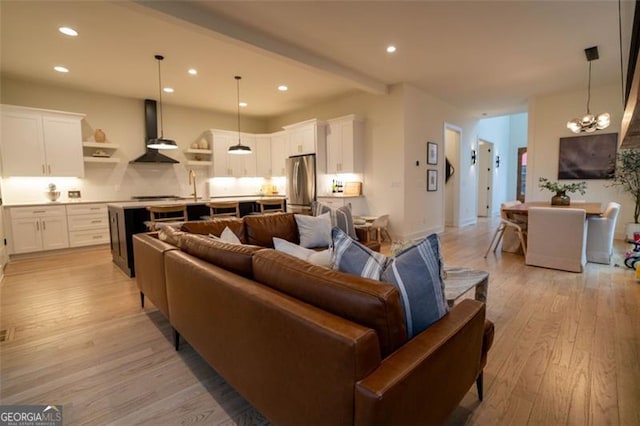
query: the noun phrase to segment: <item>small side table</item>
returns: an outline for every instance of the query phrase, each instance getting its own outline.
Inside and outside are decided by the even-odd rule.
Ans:
[[[456,300],[475,287],[475,299],[484,303],[487,301],[488,286],[489,272],[454,266],[444,266],[445,277],[444,281],[445,287],[445,296],[449,307],[453,306]]]

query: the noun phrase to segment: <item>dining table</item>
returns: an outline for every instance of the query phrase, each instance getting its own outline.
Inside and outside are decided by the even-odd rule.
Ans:
[[[598,216],[602,214],[602,203],[596,202],[587,202],[573,203],[569,205],[551,205],[550,202],[540,201],[542,202],[527,202],[507,208],[504,208],[503,211],[508,217],[514,215],[520,215],[527,216],[529,208],[534,207],[568,208],[581,209],[585,210],[587,216]]]

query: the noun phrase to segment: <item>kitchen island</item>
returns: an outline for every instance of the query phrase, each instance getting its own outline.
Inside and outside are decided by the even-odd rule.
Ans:
[[[183,199],[131,201],[112,203],[107,204],[109,219],[110,245],[113,261],[121,270],[131,277],[135,276],[132,235],[148,231],[146,223],[151,219],[146,206],[173,205],[187,205],[188,220],[199,220],[209,215],[209,208],[205,205],[210,201],[238,201],[240,205],[240,212],[242,216],[260,211],[256,201],[276,198],[284,200],[284,196],[240,196],[236,197],[214,197],[204,200]]]

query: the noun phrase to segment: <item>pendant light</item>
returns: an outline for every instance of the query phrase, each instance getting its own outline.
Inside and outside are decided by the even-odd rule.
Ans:
[[[240,117],[240,104],[239,87],[239,83],[242,77],[240,76],[235,76],[237,83],[237,110],[238,132],[238,143],[229,147],[228,152],[229,154],[240,155],[247,155],[252,153],[250,146],[242,145],[241,142]]]
[[[593,60],[599,59],[598,48],[595,46],[585,49],[585,53],[589,66],[587,109],[586,114],[581,118],[575,118],[567,122],[567,128],[571,130],[574,133],[578,133],[585,132],[590,133],[607,128],[610,124],[610,114],[605,112],[596,116],[590,113],[590,107],[591,68]]]
[[[161,61],[165,58],[161,55],[156,55],[154,56],[158,63],[159,92],[159,98],[160,128],[160,137],[158,138],[149,139],[147,143],[147,148],[158,149],[178,149],[177,143],[173,140],[164,138],[163,131],[163,118],[162,95],[161,70]]]

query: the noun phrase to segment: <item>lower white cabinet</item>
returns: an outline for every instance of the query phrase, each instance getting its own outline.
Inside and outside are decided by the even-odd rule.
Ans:
[[[67,205],[67,218],[69,234],[69,247],[77,247],[104,244],[109,243],[109,229],[108,216],[106,204],[82,204],[80,205]]]
[[[11,253],[18,254],[32,252],[65,248],[69,247],[69,239],[67,227],[67,220],[65,206],[51,206],[39,207],[18,207],[10,209],[11,222]]]

